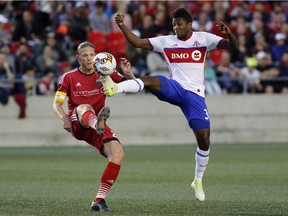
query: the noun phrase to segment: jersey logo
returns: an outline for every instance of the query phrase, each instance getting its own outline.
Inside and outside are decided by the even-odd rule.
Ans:
[[[79,82],[75,85],[77,86],[81,86],[81,83]]]
[[[195,40],[192,46],[199,47],[200,46],[200,42],[196,40],[196,42]]]
[[[164,51],[170,62],[171,63],[204,63],[206,52],[207,51],[206,47],[197,47],[195,48],[165,48]]]

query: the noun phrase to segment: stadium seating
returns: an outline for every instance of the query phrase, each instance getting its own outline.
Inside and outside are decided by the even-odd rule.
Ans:
[[[108,51],[112,54],[113,54],[118,64],[118,61],[119,63],[121,57],[127,57],[126,52],[127,40],[123,34],[122,32],[113,31],[109,33],[107,37],[108,39]]]
[[[107,35],[105,33],[97,31],[90,31],[88,34],[88,39],[91,43],[95,45],[95,50],[97,53],[107,51],[108,49],[108,45],[107,47],[108,42],[107,39]]]

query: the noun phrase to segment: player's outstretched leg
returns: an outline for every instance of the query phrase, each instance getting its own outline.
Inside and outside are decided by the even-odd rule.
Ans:
[[[100,79],[100,81],[102,84],[104,88],[104,93],[108,96],[112,96],[118,93],[124,93],[122,92],[131,93],[137,93],[143,90],[144,88],[144,84],[142,80],[138,78],[136,79],[132,79],[124,81],[119,83],[115,83],[111,78],[110,76],[105,76]]]
[[[92,212],[93,211],[108,212],[112,210],[106,205],[106,203],[104,199],[100,201],[92,201],[91,208]]]
[[[106,121],[110,114],[110,108],[108,107],[103,107],[100,111],[97,118],[97,122],[95,126],[97,134],[101,135],[102,134],[103,134],[105,129]]]

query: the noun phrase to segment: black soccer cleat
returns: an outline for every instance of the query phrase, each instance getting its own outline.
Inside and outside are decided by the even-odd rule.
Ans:
[[[96,128],[96,133],[100,135],[104,134],[105,129],[106,121],[110,114],[110,108],[106,106],[107,107],[104,107],[100,110],[95,128]]]
[[[110,212],[111,210],[106,204],[105,200],[104,199],[102,200],[97,202],[93,201],[91,205],[91,210],[94,211],[106,212]]]

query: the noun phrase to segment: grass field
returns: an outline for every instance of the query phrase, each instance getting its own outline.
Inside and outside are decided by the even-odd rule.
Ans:
[[[203,202],[196,201],[190,188],[190,184],[194,175],[194,157],[195,145],[156,146],[124,146],[126,157],[118,180],[108,195],[106,204],[114,210],[108,215],[129,215],[133,216],[140,215],[180,215],[185,216],[202,215],[288,215],[288,144],[263,144],[253,145],[213,145],[208,168],[204,180],[204,186],[207,200]],[[0,215],[40,215],[50,216],[57,215],[83,216],[102,214],[90,211],[90,204],[96,193],[102,171],[106,164],[106,159],[102,158],[92,147],[73,147],[47,148],[0,148]]]

